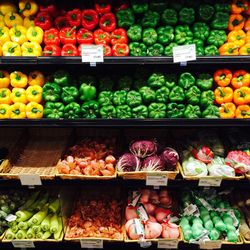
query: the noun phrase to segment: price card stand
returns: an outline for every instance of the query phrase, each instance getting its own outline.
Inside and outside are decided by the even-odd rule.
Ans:
[[[81,248],[92,249],[103,249],[103,240],[99,239],[81,239],[80,242]]]
[[[41,179],[39,175],[35,174],[19,174],[19,178],[21,183],[21,185],[29,186],[31,188],[35,186],[43,185],[42,184]]]
[[[199,180],[198,186],[209,187],[217,187],[221,186],[222,178],[216,177],[217,178],[213,177],[209,178],[210,177],[202,178],[202,176]]]
[[[200,243],[200,249],[221,249],[222,243],[220,240],[216,240],[212,241],[205,241],[202,243]]]
[[[191,44],[189,45],[177,46],[173,47],[173,62],[176,63],[180,63],[180,66],[187,66],[187,62],[196,60],[196,46],[195,44]]]
[[[29,248],[35,248],[34,242],[25,240],[13,240],[12,243],[13,247],[16,248],[26,249]]]
[[[158,173],[153,173],[155,174],[147,174],[146,179],[146,185],[149,186],[153,186],[156,188],[154,189],[159,189],[160,186],[167,186],[168,182],[168,178],[167,175]]]
[[[157,248],[162,249],[178,249],[178,243],[179,243],[178,239],[166,240],[159,239],[158,243]]]
[[[104,62],[103,50],[103,46],[101,45],[81,45],[82,58],[82,62],[85,62],[90,63],[90,66],[95,67],[97,62]]]

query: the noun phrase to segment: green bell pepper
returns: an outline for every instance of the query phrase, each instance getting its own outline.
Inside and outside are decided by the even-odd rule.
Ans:
[[[131,88],[133,83],[133,79],[129,76],[124,76],[120,78],[118,82],[118,89],[120,90],[124,90],[129,91]]]
[[[176,25],[175,32],[175,41],[178,45],[183,44],[188,41],[192,40],[193,38],[193,34],[188,25],[178,25],[177,27]]]
[[[202,113],[202,117],[205,118],[220,118],[220,114],[219,109],[217,106],[213,105],[209,105]]]
[[[169,45],[165,47],[164,54],[166,56],[173,56],[173,47],[177,46],[177,44],[175,43],[170,43]]]
[[[153,45],[148,47],[148,51],[147,55],[149,56],[153,56],[157,57],[158,56],[162,56],[164,52],[164,48],[163,45],[160,44],[160,43],[156,43]]]
[[[182,118],[184,115],[185,108],[184,104],[170,103],[168,104],[167,105],[167,109],[166,113],[168,118]]]
[[[172,89],[176,84],[177,86],[176,82],[177,84],[177,78],[176,74],[165,74],[165,85],[168,89]]]
[[[98,97],[98,101],[100,106],[109,106],[113,104],[112,102],[113,98],[113,93],[110,91],[103,91],[99,93]]]
[[[160,118],[165,118],[166,116],[166,105],[163,103],[152,103],[148,106],[148,110],[149,118],[159,119]]]
[[[213,16],[215,11],[213,6],[209,4],[201,4],[198,11],[199,18],[201,21],[208,22],[211,20]]]
[[[210,56],[219,55],[218,48],[214,45],[210,45],[206,46],[204,51],[206,56]]]
[[[187,118],[197,118],[201,117],[201,113],[200,108],[198,105],[194,105],[188,104],[184,112],[184,117]]]
[[[132,108],[138,106],[142,104],[142,98],[140,93],[134,90],[132,90],[128,92],[127,95],[127,105],[131,107]]]
[[[200,103],[200,106],[203,108],[205,108],[214,103],[215,97],[214,92],[212,90],[208,90],[201,93]]]
[[[98,117],[99,113],[99,103],[97,101],[91,100],[93,101],[88,101],[83,103],[81,107],[81,116],[84,118],[89,119],[93,119]]]
[[[132,108],[132,118],[144,119],[148,117],[148,108],[144,105],[139,105],[139,106]]]
[[[53,76],[54,78],[54,82],[60,86],[68,86],[70,81],[70,78],[69,73],[63,70],[59,70],[55,72]]]
[[[52,102],[48,101],[50,102],[46,102],[44,110],[44,116],[47,118],[54,119],[58,119],[63,118],[64,114],[64,109],[65,107],[63,103],[59,102]]]
[[[64,111],[64,118],[69,119],[75,119],[80,118],[81,108],[79,104],[75,102],[73,102],[69,103],[69,104],[65,106]]]
[[[154,101],[155,99],[155,91],[153,90],[149,87],[143,86],[145,87],[143,87],[139,89],[139,93],[141,94],[143,102],[145,103],[149,103]]]
[[[122,105],[126,104],[127,98],[127,92],[124,90],[118,90],[120,91],[115,91],[113,95],[113,104],[116,106]]]
[[[196,47],[196,55],[199,56],[204,56],[205,52],[204,48],[202,47]]]
[[[203,47],[204,45],[204,41],[200,39],[194,38],[195,39],[186,42],[185,44],[195,44],[197,49],[198,46],[199,47]]]
[[[211,23],[211,27],[214,29],[224,30],[227,29],[229,20],[229,14],[224,12],[216,12],[213,18],[213,21]]]
[[[96,85],[96,80],[94,76],[90,75],[81,75],[79,78],[79,83],[82,84],[84,83],[88,85]]]
[[[166,45],[170,43],[174,40],[174,28],[171,26],[166,26],[164,27],[159,27],[157,30],[158,38],[158,42],[163,45]]]
[[[170,92],[169,96],[169,100],[172,102],[183,102],[185,100],[185,96],[184,89],[179,86],[175,86]]]
[[[167,7],[168,3],[164,0],[150,0],[149,3],[150,7],[149,7],[150,9],[159,13],[162,13]]]
[[[178,20],[178,16],[176,10],[172,9],[168,9],[170,8],[166,9],[165,9],[162,14],[161,19],[162,23],[166,25],[173,25],[173,26],[177,24]]]
[[[149,7],[149,5],[147,1],[145,0],[131,0],[132,9],[135,14],[141,14],[147,11]]]
[[[128,38],[132,41],[135,42],[139,42],[142,38],[142,27],[139,25],[133,25],[128,29],[127,34]]]
[[[178,85],[184,89],[186,90],[193,86],[195,83],[195,78],[192,74],[188,72],[185,72],[181,74],[179,78]]]
[[[43,90],[42,97],[44,101],[56,102],[60,100],[61,94],[61,88],[58,84],[54,83],[47,82],[43,87]]]
[[[144,30],[143,33],[143,41],[145,45],[150,46],[156,43],[157,41],[158,36],[156,30],[152,28],[148,28]]]
[[[189,25],[193,23],[195,20],[195,12],[193,8],[187,8],[185,7],[181,9],[179,13],[179,21],[180,23]]]
[[[72,102],[76,101],[79,95],[79,93],[77,88],[73,86],[69,87],[63,87],[62,89],[62,93],[61,97],[63,102],[66,104],[68,104]]]
[[[223,12],[230,13],[231,9],[231,5],[228,3],[217,3],[216,2],[215,7],[216,12]]]
[[[102,77],[99,81],[99,83],[98,88],[100,92],[103,91],[112,91],[114,84],[114,82],[111,77],[107,76]]]
[[[123,119],[127,119],[131,118],[132,114],[131,112],[131,108],[127,105],[120,105],[116,107],[116,113],[117,118]]]
[[[198,23],[194,23],[193,28],[193,32],[194,38],[200,39],[204,41],[206,41],[206,40],[209,36],[209,30],[210,30],[209,26],[204,23],[200,22],[196,22]]]
[[[84,84],[81,84],[79,91],[80,96],[80,100],[83,101],[88,101],[92,100],[96,98],[96,91],[97,93],[96,87],[83,83]]]
[[[225,31],[223,30],[212,30],[210,33],[209,38],[208,36],[207,43],[210,45],[214,45],[218,48],[222,45],[227,41],[227,35]]]
[[[165,84],[165,77],[163,73],[155,72],[157,73],[154,73],[149,77],[147,82],[149,87],[153,88],[154,89],[160,88],[164,86]]]
[[[147,28],[155,28],[158,24],[160,20],[160,15],[156,12],[150,10],[145,13],[143,18],[142,19],[141,23],[142,27]]]
[[[100,113],[101,117],[107,119],[117,118],[116,117],[116,108],[112,105],[107,105],[102,107],[101,106]]]
[[[127,28],[128,28],[134,24],[135,22],[135,18],[134,13],[129,7],[128,9],[124,9],[120,10],[116,13],[117,23],[118,27]]]
[[[146,56],[147,54],[147,46],[143,43],[135,42],[133,42],[129,44],[130,54],[130,56]]]
[[[203,74],[199,74],[198,77],[196,84],[202,91],[208,90],[212,88],[213,84],[213,76],[207,73],[201,73]]]
[[[165,103],[167,103],[170,91],[169,90],[167,87],[162,87],[156,91],[156,96],[155,100],[158,102]]]
[[[188,103],[195,105],[195,104],[199,104],[200,100],[201,93],[200,89],[196,86],[193,86],[191,87],[185,92],[186,100]]]

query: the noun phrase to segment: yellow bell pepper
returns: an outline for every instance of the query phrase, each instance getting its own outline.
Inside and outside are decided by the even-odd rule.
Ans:
[[[37,57],[42,55],[42,49],[40,45],[41,44],[39,44],[35,42],[26,42],[21,46],[22,52],[22,56],[35,56]]]
[[[29,86],[26,90],[26,96],[28,101],[31,102],[41,103],[42,99],[42,91],[43,91],[42,87],[38,85],[33,85],[35,86]]]
[[[28,29],[29,27],[34,26],[35,26],[34,19],[33,17],[25,17],[23,22],[23,26]]]
[[[12,103],[11,100],[10,96],[11,92],[8,88],[1,88],[0,91],[0,104],[10,104]]]
[[[2,47],[0,45],[0,56],[2,56]]]
[[[43,107],[42,105],[35,102],[30,102],[26,107],[26,112],[27,118],[32,119],[39,119],[43,117]]]
[[[0,45],[3,45],[5,42],[10,41],[9,30],[7,27],[0,27]]]
[[[23,43],[28,41],[27,36],[26,37],[27,30],[24,26],[18,25],[14,25],[14,27],[10,29],[9,33],[10,35],[11,40],[14,42],[16,42],[20,44],[21,46]]]
[[[0,27],[5,27],[4,18],[4,17],[0,12]]]
[[[17,12],[17,8],[15,4],[12,1],[8,0],[4,0],[0,2],[0,11],[2,15],[5,15],[10,12]]]
[[[28,29],[26,35],[27,35],[27,39],[32,42],[38,42],[36,43],[41,44],[43,41],[43,35],[44,33],[42,29],[38,26],[33,26],[29,28]]]
[[[0,119],[9,119],[10,117],[10,105],[6,104],[0,104]]]
[[[30,73],[28,79],[28,84],[31,86],[37,85],[42,86],[44,85],[45,81],[44,75],[39,71],[34,71]]]
[[[15,88],[25,88],[27,85],[28,80],[27,75],[22,73],[23,72],[17,71],[15,71],[10,74],[10,78],[11,86]]]
[[[19,14],[11,12],[8,12],[4,17],[4,19],[5,25],[9,27],[10,28],[14,26],[15,25],[23,25],[23,20],[21,16]]]
[[[17,103],[18,102],[26,104],[27,102],[26,92],[25,89],[21,88],[13,88],[12,90],[12,94],[11,92],[10,97],[13,103]]]
[[[15,42],[7,41],[9,42],[5,42],[3,46],[2,45],[3,56],[20,56],[22,55],[21,50],[21,48],[19,44]]]
[[[10,76],[8,72],[6,71],[0,70],[0,88],[8,88],[10,83]]]
[[[21,119],[26,118],[26,105],[22,103],[16,103],[10,106],[10,118],[13,119]]]
[[[19,2],[19,6],[20,12],[21,12],[23,16],[28,17],[36,14],[37,13],[39,8],[37,4],[34,0],[20,0]]]

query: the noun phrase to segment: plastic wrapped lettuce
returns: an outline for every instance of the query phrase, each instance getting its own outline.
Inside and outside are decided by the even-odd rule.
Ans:
[[[183,168],[184,172],[185,175],[190,176],[195,176],[200,177],[207,176],[208,172],[206,164],[198,160],[191,156],[187,156],[187,158],[184,158],[183,162],[182,163]]]
[[[233,168],[227,165],[226,164],[224,158],[216,156],[212,161],[211,163],[207,165],[207,166],[209,173],[210,176],[223,177],[235,177],[235,172]]]

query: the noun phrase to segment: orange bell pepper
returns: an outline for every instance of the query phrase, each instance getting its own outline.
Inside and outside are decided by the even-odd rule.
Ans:
[[[238,71],[234,72],[233,77],[231,82],[233,87],[237,89],[244,86],[248,87],[250,84],[250,74],[244,70],[236,70]]]
[[[235,90],[233,96],[234,103],[237,105],[241,105],[248,104],[250,103],[250,88],[244,86],[240,88]]]
[[[246,43],[250,42],[250,31],[247,31],[246,36]]]
[[[215,100],[217,104],[221,104],[229,102],[232,102],[233,98],[233,92],[232,88],[228,87],[217,87],[214,91],[215,96]]]
[[[238,14],[234,14],[230,15],[229,19],[228,30],[232,31],[233,30],[242,30],[244,27],[244,23],[245,19],[242,15]]]
[[[236,112],[236,118],[250,118],[250,106],[248,105],[241,105],[237,107]]]
[[[245,31],[249,31],[250,29],[250,17],[247,17],[249,18],[245,21],[244,25],[244,29]]]
[[[243,46],[239,49],[239,55],[250,55],[250,42],[249,42]]]
[[[221,118],[223,119],[234,118],[235,116],[236,107],[234,103],[230,102],[222,104],[221,103],[221,107],[219,107],[220,117]]]
[[[246,34],[243,30],[235,30],[231,31],[228,35],[228,42],[232,42],[240,47],[241,47],[245,44]]]
[[[239,14],[247,10],[248,10],[248,2],[245,0],[234,0],[232,4],[231,5],[231,12],[235,14]]]
[[[219,48],[219,51],[220,55],[238,55],[239,53],[239,46],[235,44],[232,42],[228,42],[224,44]]]
[[[232,76],[232,72],[228,69],[219,69],[221,70],[217,70],[214,74],[214,80],[217,84],[217,85],[221,87],[225,87],[229,85],[231,82]]]

